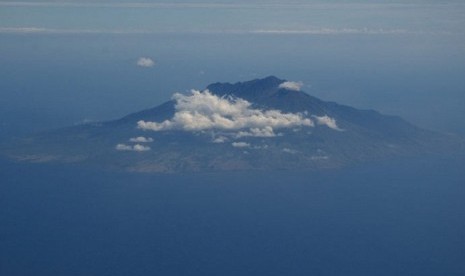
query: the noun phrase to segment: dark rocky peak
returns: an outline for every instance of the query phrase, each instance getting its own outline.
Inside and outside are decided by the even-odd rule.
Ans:
[[[286,81],[273,76],[268,77],[244,82],[238,82],[233,84],[229,83],[214,83],[209,85],[207,89],[214,94],[219,96],[230,95],[242,98],[254,102],[266,98],[270,97],[275,94],[280,90],[279,85]]]
[[[243,82],[238,82],[233,84],[229,83],[214,83],[208,86],[207,89],[214,94],[220,96],[227,96],[229,95],[245,99],[250,102],[259,107],[280,109],[280,110],[288,112],[295,112],[310,111],[317,115],[323,115],[327,112],[324,107],[324,102],[303,92],[280,87],[280,85],[286,82],[288,80],[280,79],[274,76],[269,76],[264,78]]]

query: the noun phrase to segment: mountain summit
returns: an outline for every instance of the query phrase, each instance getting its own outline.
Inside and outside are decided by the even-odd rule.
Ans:
[[[3,148],[2,152],[17,160],[33,162],[77,162],[109,168],[146,172],[293,169],[308,170],[339,167],[376,160],[428,154],[444,154],[463,150],[463,139],[418,128],[398,117],[383,115],[375,111],[361,110],[331,102],[326,102],[302,92],[303,83],[284,80],[271,76],[266,78],[232,84],[228,83],[212,83],[203,91],[194,90],[189,94],[175,94],[171,100],[157,107],[132,114],[113,121],[75,126],[48,132],[16,141]]]
[[[270,76],[265,78],[244,82],[239,82],[234,84],[226,83],[213,83],[206,88],[217,96],[231,95],[242,98],[254,103],[269,107],[277,108],[284,111],[305,111],[311,109],[315,113],[323,114],[324,110],[321,109],[324,102],[301,91],[302,84],[298,82],[294,82],[283,80],[273,76]]]

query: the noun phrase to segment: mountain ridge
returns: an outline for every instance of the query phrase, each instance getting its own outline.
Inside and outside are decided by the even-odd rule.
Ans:
[[[270,76],[265,78],[231,84],[218,82],[208,85],[205,91],[195,91],[187,95],[176,94],[172,99],[156,107],[133,113],[116,120],[66,128],[22,139],[3,148],[2,153],[17,160],[31,162],[66,162],[90,164],[101,167],[143,172],[220,171],[226,170],[313,169],[336,168],[376,160],[426,154],[449,154],[455,151],[463,152],[463,139],[419,128],[396,116],[387,116],[373,110],[362,110],[332,102],[326,102],[301,91],[301,84]]]

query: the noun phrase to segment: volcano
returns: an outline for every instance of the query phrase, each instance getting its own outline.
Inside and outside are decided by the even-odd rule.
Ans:
[[[383,115],[373,110],[361,110],[331,102],[321,100],[302,91],[300,83],[271,77],[236,83],[213,83],[204,90],[183,94],[175,94],[172,99],[156,107],[131,114],[113,121],[86,124],[53,130],[11,141],[0,149],[2,154],[22,162],[54,162],[77,163],[109,169],[142,172],[160,172],[165,173],[195,171],[265,170],[314,170],[345,167],[380,160],[431,155],[447,155],[465,151],[463,139],[454,135],[435,132],[419,128],[398,117]]]

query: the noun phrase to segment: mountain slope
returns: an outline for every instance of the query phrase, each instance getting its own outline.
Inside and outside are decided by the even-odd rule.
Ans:
[[[375,111],[361,110],[331,102],[326,102],[302,92],[298,83],[293,83],[271,76],[266,78],[233,84],[225,83],[215,83],[208,86],[206,91],[196,91],[188,95],[175,95],[173,99],[157,107],[134,113],[114,121],[70,127],[44,133],[16,141],[3,147],[2,152],[12,158],[30,162],[76,162],[108,168],[148,172],[159,172],[267,169],[310,169],[335,168],[375,160],[429,154],[447,154],[463,150],[463,139],[454,136],[441,134],[417,128],[398,117],[382,115]]]

